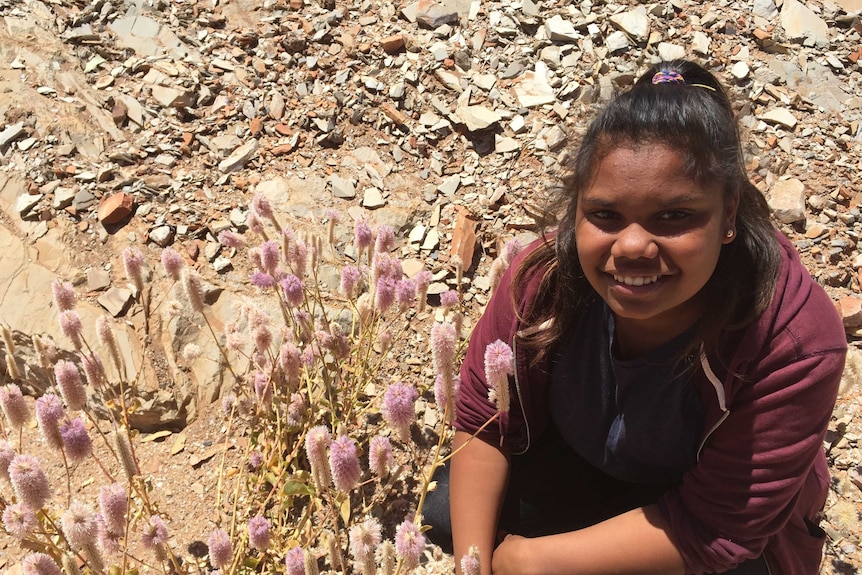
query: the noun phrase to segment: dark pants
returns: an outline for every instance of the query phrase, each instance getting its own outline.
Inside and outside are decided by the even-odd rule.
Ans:
[[[508,490],[504,501],[499,528],[502,532],[534,537],[577,530],[597,523],[635,508],[654,503],[670,486],[643,485],[621,481],[603,473],[588,463],[569,447],[554,428],[550,428],[526,454],[512,457]],[[427,495],[423,511],[424,523],[432,527],[426,534],[430,541],[438,545],[448,553],[452,552],[451,520],[449,510],[449,468],[448,464],[435,472],[436,489]],[[768,575],[768,568],[761,558],[745,562],[727,573],[735,575]]]

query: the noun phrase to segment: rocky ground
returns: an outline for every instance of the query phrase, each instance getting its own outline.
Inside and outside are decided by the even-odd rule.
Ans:
[[[190,485],[194,495],[174,500],[177,539],[192,541],[195,518],[204,517],[215,472],[204,456],[221,428],[208,403],[218,395],[220,380],[213,366],[180,371],[174,358],[194,334],[145,326],[123,275],[119,253],[135,245],[155,260],[164,245],[180,250],[211,284],[218,321],[227,321],[232,303],[246,297],[247,264],[215,240],[220,230],[244,231],[251,194],[265,193],[283,218],[299,229],[319,228],[330,208],[344,214],[336,234],[348,240],[355,218],[388,224],[397,231],[401,256],[434,271],[437,293],[455,282],[451,259],[456,253],[465,263],[464,293],[471,318],[477,317],[488,296],[487,269],[502,240],[534,233],[562,157],[577,140],[593,110],[658,58],[690,57],[704,63],[728,84],[747,136],[746,158],[754,181],[771,202],[778,226],[794,240],[810,270],[840,307],[852,346],[847,379],[826,441],[834,478],[824,524],[829,537],[823,573],[859,573],[862,569],[860,444],[862,355],[855,349],[862,332],[860,174],[862,99],[860,0],[669,2],[656,3],[534,0],[458,0],[393,3],[361,0],[0,0],[0,319],[11,327],[27,361],[30,334],[56,334],[56,313],[50,308],[49,284],[56,276],[74,282],[82,295],[85,325],[106,311],[118,319],[126,359],[143,368],[145,401],[135,424],[147,434],[165,429],[183,437],[184,449],[149,464],[164,484]],[[15,553],[8,547],[0,553],[0,568],[11,566]],[[47,380],[32,361],[26,367],[35,382]]]

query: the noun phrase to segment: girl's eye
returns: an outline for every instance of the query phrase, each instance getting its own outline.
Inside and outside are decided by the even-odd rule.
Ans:
[[[680,220],[686,218],[690,215],[688,212],[680,210],[673,210],[662,213],[659,217],[660,220],[668,221],[669,220]]]
[[[599,220],[607,220],[614,219],[617,215],[615,213],[609,210],[596,210],[589,213],[590,217]]]

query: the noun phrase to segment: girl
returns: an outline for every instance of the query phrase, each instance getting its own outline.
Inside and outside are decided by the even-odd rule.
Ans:
[[[831,301],[802,266],[791,243],[771,226],[766,201],[748,179],[732,107],[719,82],[703,68],[688,61],[671,61],[652,67],[629,91],[615,98],[592,122],[563,183],[558,229],[530,246],[513,262],[473,333],[462,369],[453,449],[462,448],[438,477],[438,487],[425,507],[430,539],[446,545],[451,537],[456,559],[477,546],[483,574],[646,573],[817,573],[825,536],[818,523],[830,480],[821,443],[835,402],[846,349],[843,326]],[[511,409],[497,421],[479,430],[496,412],[484,375],[484,348],[500,339],[515,351],[515,374],[510,381]]]

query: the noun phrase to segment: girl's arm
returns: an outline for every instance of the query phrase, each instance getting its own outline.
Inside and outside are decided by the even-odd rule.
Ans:
[[[466,432],[457,431],[454,438],[453,451],[467,443],[452,459],[450,473],[450,510],[456,571],[460,575],[460,560],[472,545],[478,546],[482,575],[491,575],[491,561],[500,512],[505,493],[509,466],[507,455],[499,449],[479,439],[473,438]]]
[[[668,535],[667,523],[655,504],[643,508],[635,509],[585,529],[545,537],[529,538],[510,536],[495,551],[493,559],[493,575],[584,575],[622,574],[631,575],[663,574],[668,575],[684,573],[683,559]]]

